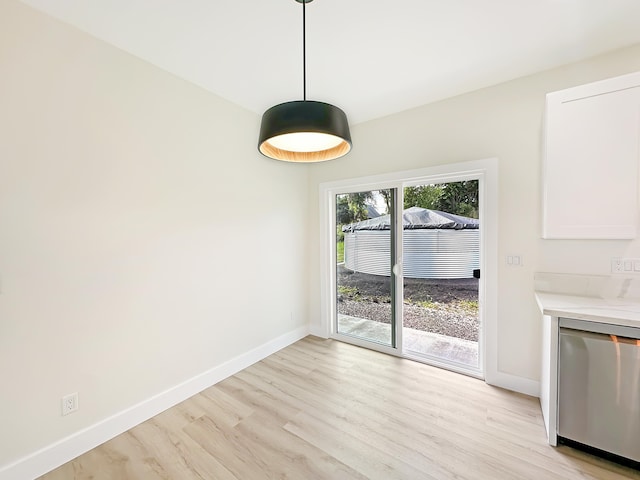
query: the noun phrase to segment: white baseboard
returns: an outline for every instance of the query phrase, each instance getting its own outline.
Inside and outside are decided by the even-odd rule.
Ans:
[[[309,328],[304,326],[285,334],[190,379],[91,426],[79,431],[48,446],[0,468],[0,480],[31,480],[48,472],[175,405],[247,367],[308,335]]]

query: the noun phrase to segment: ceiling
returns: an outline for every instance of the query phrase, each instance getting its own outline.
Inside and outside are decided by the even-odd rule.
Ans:
[[[640,42],[640,0],[316,0],[307,5],[307,99],[334,103],[346,111],[351,123],[358,123],[575,61]],[[293,0],[21,0],[28,4],[258,114],[276,103],[302,99],[302,5]]]

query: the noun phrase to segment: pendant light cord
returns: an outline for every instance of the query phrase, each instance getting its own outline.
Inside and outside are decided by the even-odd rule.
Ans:
[[[306,101],[306,7],[305,9],[306,4],[306,0],[302,0],[303,8],[303,101]]]

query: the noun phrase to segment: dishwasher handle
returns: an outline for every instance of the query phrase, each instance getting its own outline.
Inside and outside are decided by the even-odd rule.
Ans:
[[[640,346],[640,339],[618,335],[611,333],[607,334],[603,333],[598,333],[561,327],[560,330],[560,334],[570,335],[583,338],[610,342],[636,346]]]
[[[640,339],[640,328],[621,325],[565,318],[559,318],[559,325],[560,329],[568,329],[594,333],[599,333],[608,336],[613,335],[619,338],[627,338],[633,340]]]

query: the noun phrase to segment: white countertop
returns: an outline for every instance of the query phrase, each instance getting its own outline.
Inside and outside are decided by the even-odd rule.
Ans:
[[[536,300],[543,314],[555,317],[571,318],[610,324],[636,327],[640,327],[640,301],[636,299],[603,298],[562,294],[546,292],[535,292]]]

